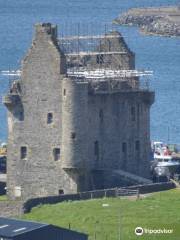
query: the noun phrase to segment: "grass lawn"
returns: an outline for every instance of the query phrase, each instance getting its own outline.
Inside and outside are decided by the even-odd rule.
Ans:
[[[4,201],[8,200],[6,195],[1,195],[0,197],[0,201]]]
[[[29,214],[25,214],[23,218],[52,224],[67,228],[71,225],[71,229],[84,232],[89,234],[89,240],[116,240],[133,240],[138,239],[179,240],[180,238],[180,190],[174,189],[175,190],[166,191],[153,194],[139,200],[120,198],[108,198],[83,201],[65,202],[53,205],[45,205],[36,207]],[[142,236],[135,236],[134,229],[138,226],[150,229],[173,229],[173,234],[145,234]],[[103,207],[102,204],[107,204],[110,206]]]

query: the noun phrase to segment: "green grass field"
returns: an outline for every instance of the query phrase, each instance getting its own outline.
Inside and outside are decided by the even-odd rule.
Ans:
[[[7,201],[7,196],[5,195],[1,195],[0,197],[0,201]]]
[[[71,229],[83,232],[88,233],[90,240],[107,240],[111,239],[113,240],[117,239],[126,240],[144,239],[146,240],[151,239],[180,240],[180,190],[175,189],[169,191],[161,192],[146,196],[139,200],[123,198],[108,198],[83,201],[65,202],[53,205],[49,205],[39,206],[33,209],[31,213],[23,215],[23,218],[52,224],[67,228],[71,225]],[[135,236],[134,229],[138,226],[150,229],[173,229],[173,234],[145,234],[142,236]],[[103,207],[103,204],[107,204],[110,206]]]

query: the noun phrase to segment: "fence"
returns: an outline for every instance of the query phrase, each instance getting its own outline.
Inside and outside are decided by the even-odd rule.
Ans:
[[[117,190],[117,197],[120,196],[137,196],[138,199],[139,197],[139,189],[134,189],[136,190],[130,189],[121,189],[121,188]]]
[[[168,190],[174,188],[175,188],[175,184],[171,182],[166,182],[168,183],[157,183],[142,185],[131,186],[126,188],[119,188],[107,189],[99,190],[84,192],[73,194],[68,194],[56,196],[52,196],[39,198],[36,198],[28,200],[24,203],[24,212],[30,212],[32,208],[38,205],[43,204],[53,204],[65,201],[85,200],[99,198],[110,197],[131,196],[137,196],[137,198],[139,198],[139,194],[142,194],[154,192]]]

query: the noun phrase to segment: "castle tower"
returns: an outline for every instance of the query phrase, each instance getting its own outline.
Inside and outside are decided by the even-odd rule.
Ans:
[[[70,191],[82,191],[87,189],[86,178],[86,174],[88,155],[88,144],[87,146],[88,138],[88,121],[87,117],[88,109],[88,82],[82,81],[77,82],[72,79],[63,79],[63,87],[62,92],[63,90],[62,109],[62,127],[63,125],[62,134],[62,168],[68,175],[74,179],[75,183],[74,188]]]
[[[35,27],[35,35],[32,45],[27,54],[22,62],[22,72],[21,77],[18,81],[14,82],[8,95],[4,98],[4,102],[8,110],[8,126],[9,128],[7,166],[7,189],[8,195],[12,198],[17,196],[21,196],[25,198],[31,196],[40,196],[57,194],[63,187],[64,182],[61,177],[62,173],[60,162],[61,154],[62,113],[61,102],[62,104],[62,83],[63,79],[66,75],[66,64],[65,57],[59,48],[57,40],[57,27],[48,23],[46,24],[37,24]]]
[[[149,166],[150,140],[150,107],[154,100],[154,93],[146,89],[141,89],[139,83],[139,77],[134,75],[135,63],[135,55],[128,47],[120,34],[116,32],[111,33],[100,39],[100,43],[94,53],[74,53],[69,55],[61,50],[57,35],[57,27],[48,23],[36,25],[34,39],[31,47],[22,62],[20,79],[13,82],[9,92],[3,99],[8,111],[8,124],[9,132],[8,136],[7,171],[7,193],[11,199],[19,197],[26,199],[34,197],[54,195],[84,191],[96,188],[104,188],[121,185],[121,179],[115,176],[118,169],[133,173],[145,177],[149,177],[150,170]],[[129,76],[123,76],[122,72],[127,72]],[[79,67],[80,59],[84,65]],[[65,62],[68,55],[69,63]]]

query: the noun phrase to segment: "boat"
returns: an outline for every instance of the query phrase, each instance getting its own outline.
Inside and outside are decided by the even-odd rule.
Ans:
[[[169,181],[169,180],[174,178],[176,174],[179,174],[180,172],[180,161],[177,160],[169,149],[168,145],[163,143],[164,142],[153,142],[152,147],[153,155],[153,159],[151,162],[151,171],[152,177],[154,182]]]

